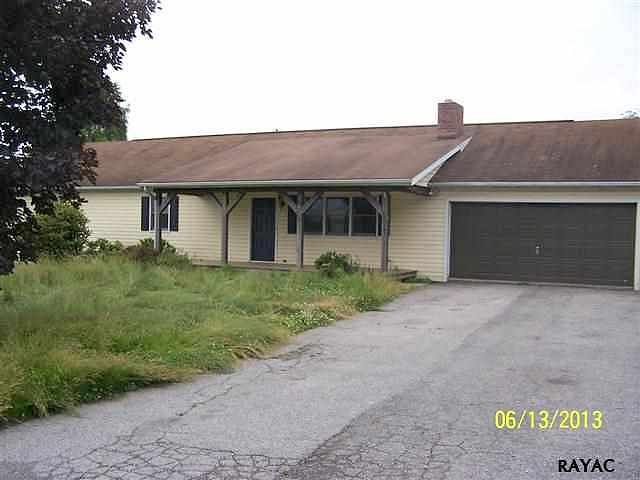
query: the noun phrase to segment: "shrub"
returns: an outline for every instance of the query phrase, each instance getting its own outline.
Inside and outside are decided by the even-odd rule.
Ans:
[[[162,248],[160,249],[164,252],[177,253],[177,249],[167,241],[163,238],[161,241]],[[138,246],[153,249],[154,247],[154,240],[150,238],[146,238],[139,241]]]
[[[143,239],[136,245],[130,246],[124,249],[124,253],[126,257],[134,261],[144,263],[149,263],[174,267],[180,267],[190,265],[191,263],[187,255],[178,253],[177,249],[165,240],[162,240],[162,248],[161,252],[156,251],[153,245],[153,240],[149,239]]]
[[[352,273],[360,269],[357,263],[349,254],[341,254],[334,251],[328,251],[319,256],[315,261],[315,267],[325,276],[332,278],[344,273]]]
[[[102,238],[100,238],[94,241],[88,241],[85,248],[84,253],[88,255],[108,255],[121,253],[125,249],[122,243],[118,241],[112,241]]]
[[[124,250],[124,255],[131,260],[144,263],[155,261],[156,257],[159,256],[159,252],[156,251],[153,246],[149,246],[140,242],[138,244],[126,247]]]
[[[54,205],[53,213],[49,214],[36,214],[37,234],[34,239],[34,245],[38,256],[47,256],[59,258],[81,254],[91,233],[88,228],[88,219],[81,210],[66,202],[59,202]]]

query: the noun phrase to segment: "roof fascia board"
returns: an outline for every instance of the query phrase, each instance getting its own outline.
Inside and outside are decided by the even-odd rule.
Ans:
[[[437,172],[444,163],[457,153],[463,151],[469,143],[473,137],[471,136],[443,155],[420,172],[411,179],[411,186],[427,186],[430,180]]]
[[[186,182],[141,182],[137,183],[137,187],[166,188],[242,188],[271,187],[329,187],[352,186],[376,186],[399,187],[410,186],[410,179],[337,179],[333,180],[266,180],[244,181],[246,180],[222,181]]]
[[[137,185],[123,185],[119,186],[115,185],[116,186],[79,186],[75,188],[79,191],[99,191],[120,190],[138,190],[141,188]]]
[[[530,181],[512,182],[508,181],[502,182],[475,182],[453,181],[451,182],[434,182],[429,185],[436,187],[490,187],[494,188],[533,187],[548,187],[550,188],[557,187],[640,187],[640,181]]]

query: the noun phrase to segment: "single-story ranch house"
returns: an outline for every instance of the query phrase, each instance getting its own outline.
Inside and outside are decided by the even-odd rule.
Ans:
[[[90,145],[98,151],[98,184],[81,188],[93,235],[130,244],[149,236],[159,245],[162,237],[202,264],[240,264],[309,267],[321,253],[332,250],[353,255],[362,265],[382,270],[414,270],[439,282],[450,278],[607,285],[640,289],[640,119],[476,124],[463,124],[463,106],[449,100],[438,105],[438,125],[236,134],[99,143]]]

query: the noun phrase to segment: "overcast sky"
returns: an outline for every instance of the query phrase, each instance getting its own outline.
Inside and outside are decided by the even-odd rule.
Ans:
[[[332,1],[163,0],[163,8],[153,19],[154,40],[137,38],[129,47],[123,71],[114,73],[129,106],[129,139],[219,133],[344,127],[431,124],[436,121],[436,103],[449,97],[464,105],[466,122],[618,118],[627,109],[640,109],[640,0],[518,1]]]

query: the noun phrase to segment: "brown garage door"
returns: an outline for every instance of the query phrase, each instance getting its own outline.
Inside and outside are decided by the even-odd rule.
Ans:
[[[514,203],[470,203],[452,204],[451,259],[451,277],[459,278],[629,286],[633,286],[635,225],[636,213],[634,204],[536,204]]]

